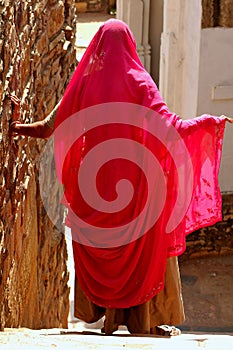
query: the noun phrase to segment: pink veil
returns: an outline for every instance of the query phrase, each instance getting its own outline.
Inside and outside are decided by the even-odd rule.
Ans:
[[[171,256],[180,255],[185,249],[185,238],[187,234],[201,227],[213,224],[221,219],[221,197],[218,179],[225,120],[217,117],[207,115],[184,121],[177,115],[170,113],[153,80],[143,67],[137,55],[135,40],[127,25],[118,20],[109,20],[98,30],[77,68],[66,90],[56,118],[55,141],[55,152],[58,177],[65,189],[65,202],[69,210],[68,222],[72,230],[75,267],[76,275],[83,290],[92,302],[103,307],[116,308],[124,308],[140,304],[150,299],[163,288],[166,259]],[[124,159],[109,160],[97,175],[96,181],[99,192],[108,202],[114,199],[115,187],[119,179],[128,178],[133,185],[134,193],[132,200],[125,210],[110,215],[102,210],[95,210],[85,203],[77,182],[79,171],[83,165],[85,158],[95,145],[116,138],[131,140],[141,144],[155,154],[165,179],[161,184],[166,184],[167,188],[164,197],[157,175],[150,172],[153,196],[143,221],[123,230],[121,226],[138,216],[145,207],[148,190],[145,177],[133,163]],[[92,226],[110,228],[115,225],[118,229],[117,244],[111,245],[111,239],[104,234],[99,236],[100,243],[106,239],[107,245],[93,243],[97,234],[95,230],[88,237],[87,230],[76,217],[81,217]],[[122,124],[113,123],[88,129],[85,120],[98,118],[97,114],[104,111],[103,119],[110,114],[119,115]],[[164,205],[155,223],[142,234],[137,236],[138,229],[142,230],[144,225],[153,217],[153,203],[160,204],[164,199]],[[132,125],[135,111],[141,124]],[[80,136],[71,140],[75,131]],[[130,150],[137,155],[136,147]],[[88,177],[85,185],[88,189]],[[128,113],[124,115],[125,107]]]

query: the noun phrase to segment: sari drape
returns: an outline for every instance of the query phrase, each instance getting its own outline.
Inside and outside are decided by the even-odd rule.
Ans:
[[[135,40],[128,26],[119,20],[109,20],[98,30],[77,67],[63,97],[57,114],[55,126],[55,153],[58,178],[64,186],[64,201],[69,211],[67,222],[72,229],[74,257],[76,276],[83,291],[90,300],[97,305],[107,308],[126,308],[144,303],[152,298],[163,288],[166,262],[168,257],[181,255],[185,248],[185,238],[187,234],[201,227],[214,224],[221,219],[221,197],[218,180],[225,120],[215,116],[205,115],[185,121],[169,111],[150,75],[144,69],[137,55]],[[84,173],[82,182],[83,190],[79,185],[79,176],[91,152],[98,144],[107,146],[100,148],[97,158],[92,157],[90,162],[97,163],[99,157],[107,160],[101,165],[94,179],[98,194],[105,201],[95,202],[95,210],[90,203],[86,203],[84,192],[92,199],[91,171]],[[131,182],[131,200],[118,212],[105,210],[105,204],[112,203],[117,199],[117,186],[122,178]],[[121,156],[121,147],[124,153],[126,148],[130,156]],[[136,221],[142,211],[144,218]]]

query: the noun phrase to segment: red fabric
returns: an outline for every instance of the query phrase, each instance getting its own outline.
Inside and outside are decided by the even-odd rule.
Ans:
[[[124,308],[140,304],[150,299],[163,288],[166,259],[170,256],[181,254],[185,249],[185,235],[201,227],[213,224],[221,219],[221,197],[218,182],[218,177],[225,120],[217,117],[207,115],[184,121],[178,116],[169,112],[155,84],[140,62],[137,54],[135,41],[129,29],[123,22],[116,20],[108,20],[97,32],[78,66],[64,95],[56,119],[55,142],[56,160],[58,176],[65,189],[65,199],[69,212],[69,222],[73,236],[73,248],[76,274],[83,291],[95,304],[110,308]],[[164,208],[155,224],[143,235],[137,239],[138,227],[133,226],[129,229],[121,231],[121,226],[136,218],[145,206],[148,189],[145,177],[134,163],[123,159],[116,159],[103,166],[96,179],[96,185],[101,196],[108,201],[115,200],[115,186],[120,179],[125,178],[130,180],[134,188],[134,196],[128,206],[118,214],[111,214],[93,209],[85,203],[77,185],[77,180],[79,169],[85,157],[96,144],[119,137],[137,141],[154,153],[167,177],[166,183],[167,189]],[[115,103],[122,102],[144,106],[157,114],[149,118],[144,109],[140,114],[142,128],[129,125],[106,125],[89,131],[74,143],[65,157],[65,145],[69,137],[69,131],[56,134],[62,124],[78,112],[92,106],[106,104],[107,109],[110,102]],[[77,216],[94,226],[109,228],[115,226],[119,227],[119,242],[125,242],[109,248],[92,246],[85,236],[87,230],[78,223]],[[147,132],[164,118],[179,134],[188,150],[193,170],[193,177],[188,173],[190,169],[184,160],[182,144],[172,141],[173,157],[167,150],[162,141]],[[175,219],[179,216],[186,195],[186,188],[193,179],[193,185],[189,205],[178,225],[174,226],[171,232],[167,233],[167,226],[175,206],[177,211]],[[154,203],[162,201],[159,186],[156,187],[157,175],[154,175]],[[159,131],[169,142],[169,127]],[[84,128],[82,117],[77,117],[77,128]],[[153,215],[153,211],[149,206],[147,214],[148,221]],[[77,236],[81,235],[87,244],[79,244]],[[181,179],[177,168],[177,163],[183,173]],[[132,120],[129,114],[126,119]]]

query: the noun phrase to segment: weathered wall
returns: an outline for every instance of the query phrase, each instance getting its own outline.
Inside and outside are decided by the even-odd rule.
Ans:
[[[233,48],[232,44],[233,40],[233,28],[221,28],[206,28],[202,30],[201,43],[201,52],[199,72],[198,103],[198,107],[197,114],[209,113],[215,115],[225,115],[232,116],[233,104]],[[233,183],[232,179],[233,165],[232,149],[233,131],[232,125],[227,123],[226,127],[221,165],[221,169],[219,178],[222,192],[233,192]]]
[[[163,30],[160,65],[160,90],[169,108],[182,116],[188,118],[206,113],[217,115],[223,114],[232,116],[233,100],[233,51],[232,47],[233,31],[233,0],[228,0],[168,0],[163,2]],[[232,143],[233,129],[228,123],[226,128],[220,174],[219,178],[223,194],[223,222],[211,227],[200,230],[187,237],[187,249],[185,257],[213,254],[220,254],[233,253],[233,232],[232,219],[224,212],[225,204],[233,208],[232,194],[233,190],[232,174],[233,170]],[[158,0],[151,0],[151,21],[158,22],[156,16],[161,16],[161,12],[154,5]],[[157,33],[153,31],[156,26],[151,24],[150,38]],[[152,40],[152,58],[155,47],[155,40]],[[225,28],[205,28],[205,27],[221,26]],[[201,17],[203,27],[201,31]],[[230,213],[232,216],[232,208]]]
[[[159,84],[160,91],[163,98],[171,111],[176,113],[185,119],[196,117],[197,113],[198,81],[199,60],[200,52],[200,39],[201,17],[202,13],[201,0],[166,0],[164,3],[164,14],[163,31],[161,39],[160,61]]]
[[[78,12],[87,12],[85,11],[91,12],[95,12],[102,11],[107,12],[112,8],[116,6],[116,0],[76,0],[76,7]]]
[[[202,22],[202,27],[205,28],[221,26],[222,27],[233,27],[233,15],[232,17],[233,9],[233,4],[232,0],[202,0],[203,11]]]
[[[233,230],[233,194],[223,194],[223,220],[215,225],[210,227],[206,227],[191,234],[187,236],[187,247],[185,253],[180,257],[180,261],[184,260],[188,258],[193,258],[209,256],[217,256],[222,255],[233,254],[233,240],[232,236]]]
[[[232,58],[233,52],[232,48],[233,30],[233,4],[232,0],[202,0],[203,9],[202,16],[201,50],[199,69],[198,106],[197,114],[200,115],[206,112],[215,115],[219,115],[223,114],[231,116],[233,104],[233,89]],[[213,256],[228,254],[233,254],[233,191],[232,172],[233,168],[232,147],[232,140],[233,130],[231,125],[227,124],[224,139],[223,152],[219,177],[222,193],[223,191],[223,221],[211,227],[207,227],[193,233],[187,237],[187,247],[186,251],[180,260],[192,257]],[[212,28],[214,27],[225,27],[223,28]]]
[[[224,114],[231,116],[233,105],[233,59],[232,61],[233,51],[232,43],[233,37],[233,0],[202,0],[203,6],[202,26],[203,26],[200,45],[201,47],[201,52],[199,68],[198,106],[198,114],[207,113],[218,115]],[[222,192],[233,192],[232,172],[233,170],[232,143],[233,129],[227,124],[224,140],[223,154],[221,163],[220,180],[221,188]]]
[[[12,140],[9,136],[9,124],[11,120],[12,110],[9,94],[13,92],[22,100],[22,120],[30,122],[44,118],[52,109],[61,97],[65,87],[76,64],[74,48],[75,24],[74,0],[23,0],[19,1],[11,0],[0,0],[0,138],[0,184],[1,188],[0,197],[0,328],[21,326],[33,328],[66,327],[69,307],[69,290],[67,286],[68,274],[66,266],[67,253],[64,234],[56,229],[47,216],[40,198],[38,168],[39,157],[45,142],[25,137],[17,137]],[[57,189],[51,188],[55,198]]]

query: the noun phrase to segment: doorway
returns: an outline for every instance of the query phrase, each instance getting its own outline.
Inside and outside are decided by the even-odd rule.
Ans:
[[[75,1],[77,12],[100,12],[109,13],[115,10],[116,10],[116,0],[77,0]]]

